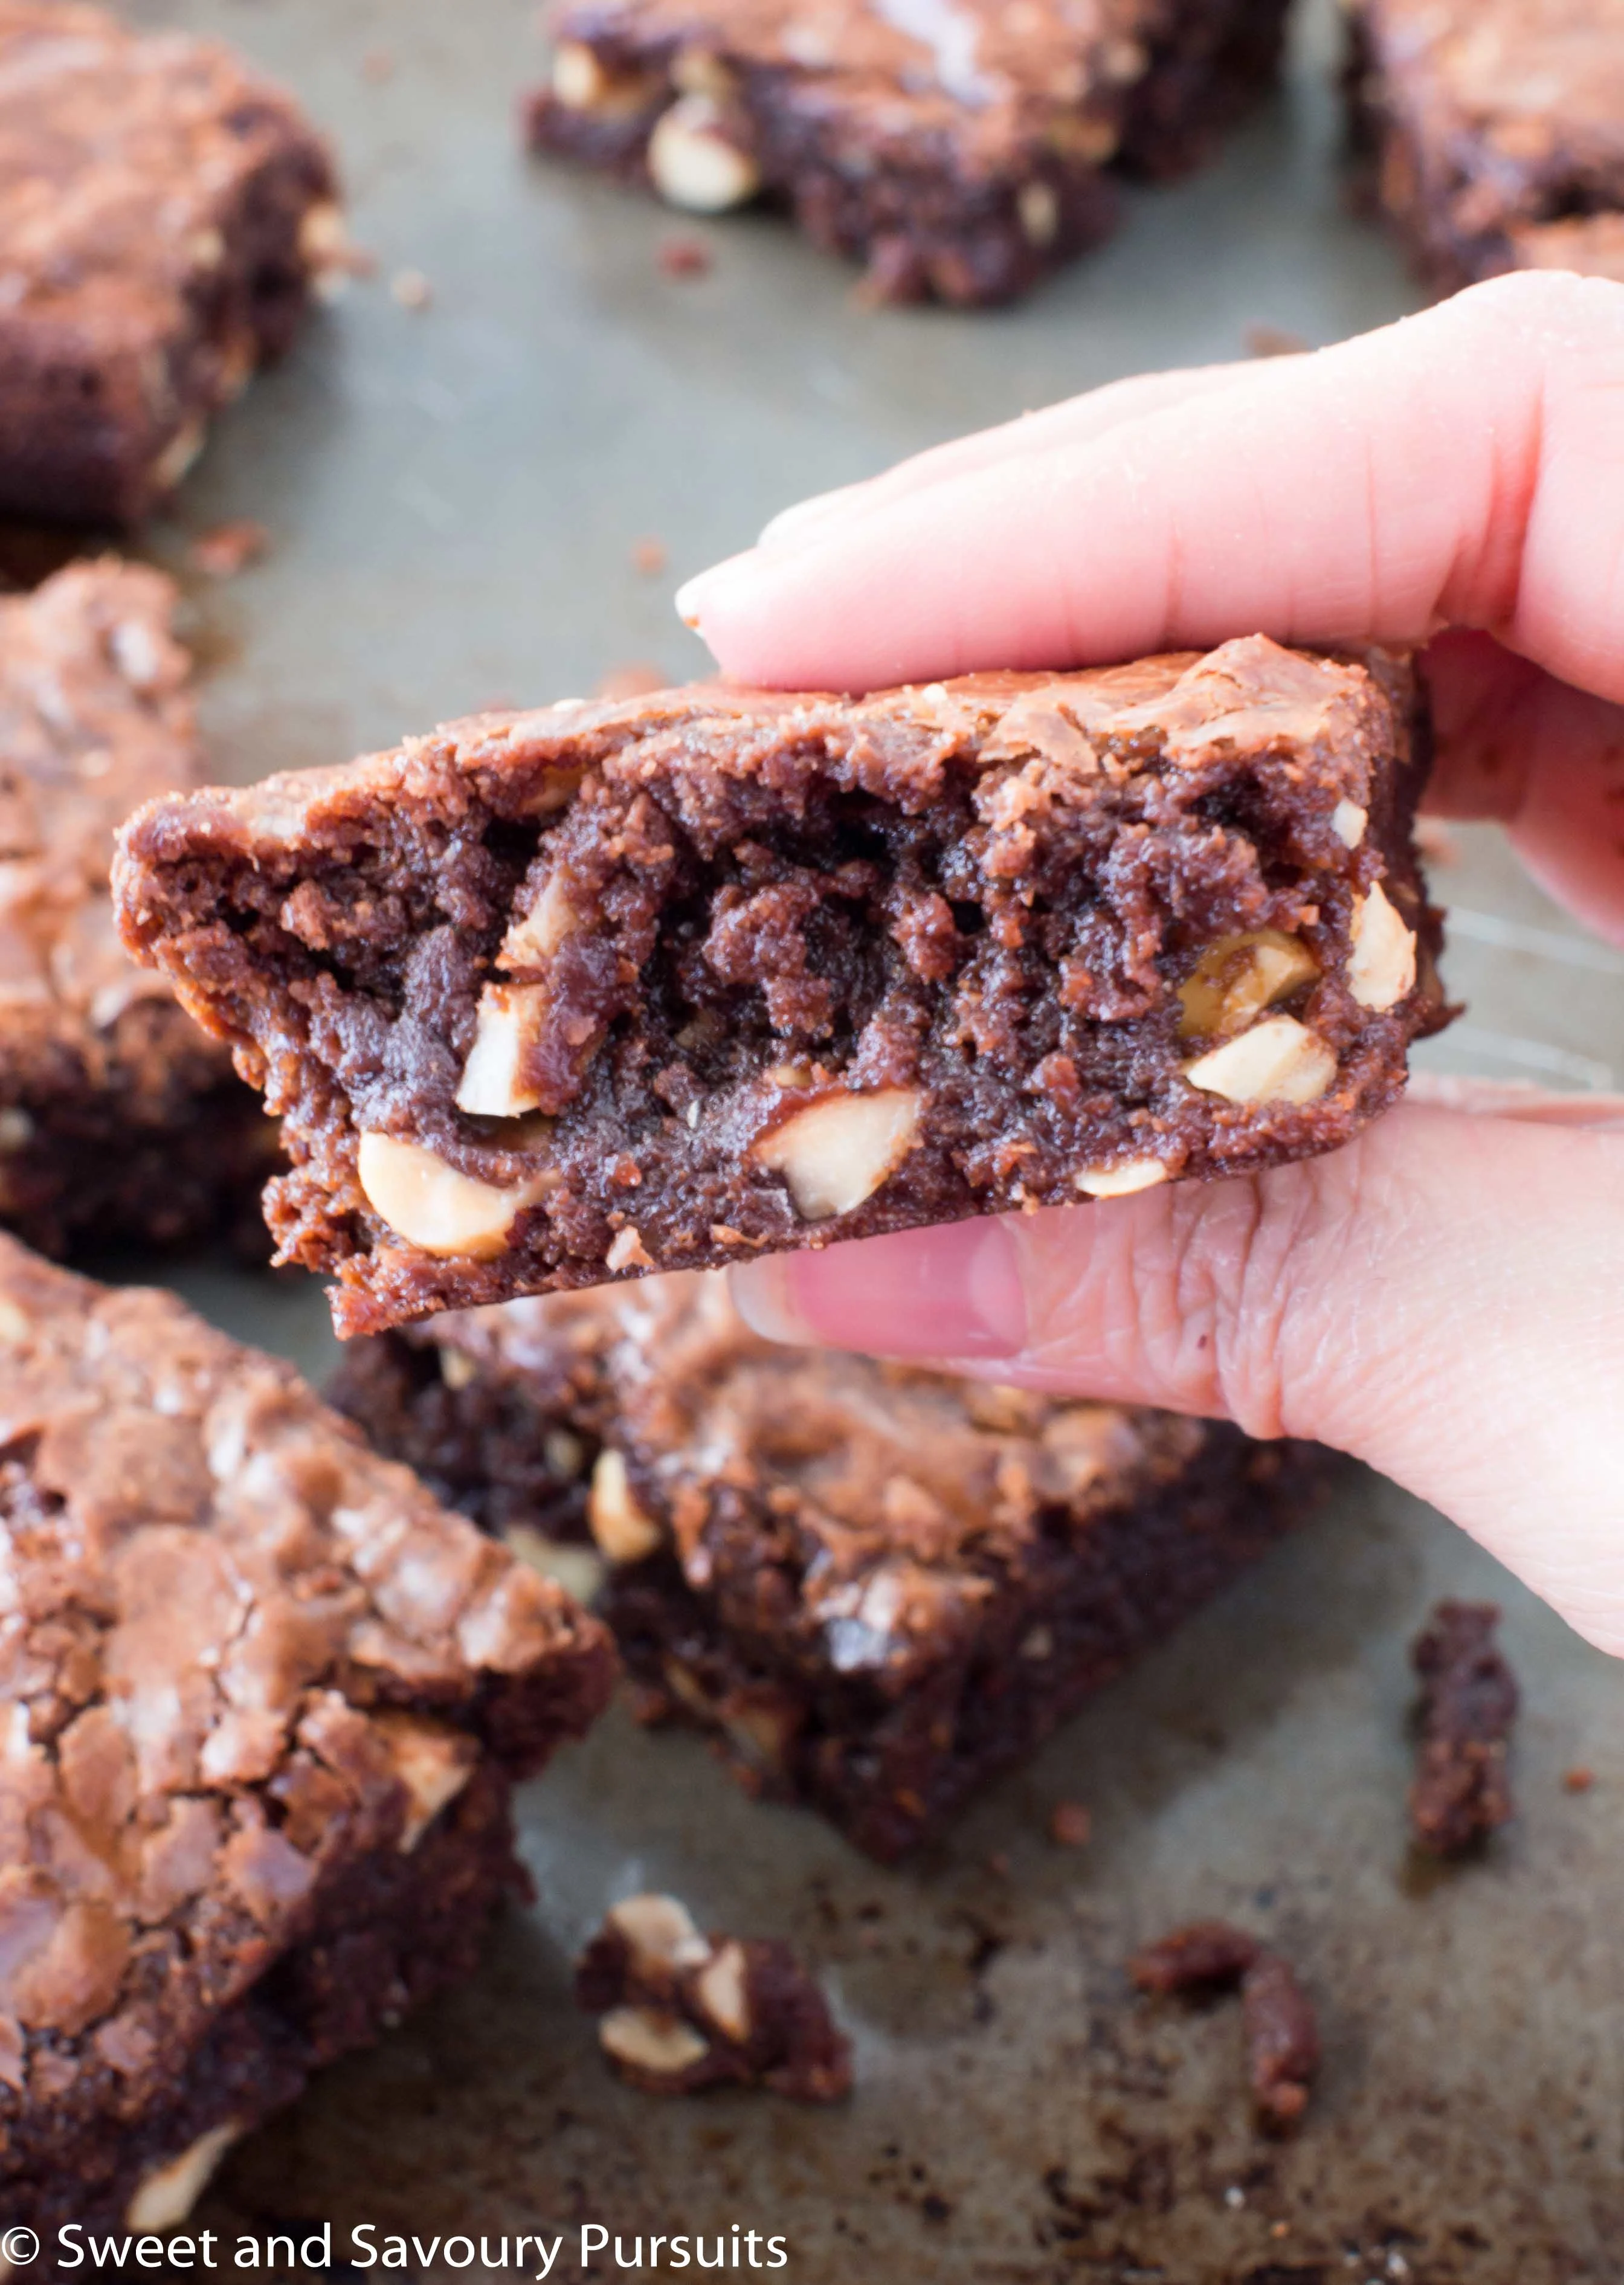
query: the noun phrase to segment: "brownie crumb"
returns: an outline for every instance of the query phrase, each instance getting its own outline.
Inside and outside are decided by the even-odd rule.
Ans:
[[[1136,1953],[1128,1963],[1127,1974],[1139,1991],[1160,1995],[1186,1993],[1236,1984],[1259,1958],[1261,1946],[1250,1934],[1222,1921],[1198,1922],[1171,1934]]]
[[[634,541],[631,552],[632,567],[641,576],[652,577],[660,576],[667,567],[669,557],[665,544],[656,537],[647,536]]]
[[[845,2098],[851,2083],[850,2044],[834,2023],[821,1991],[786,1942],[704,1935],[679,1899],[646,1894],[616,1904],[577,1964],[575,1990],[581,2007],[600,2018],[599,2042],[622,2078],[647,2093],[687,2095],[723,2083],[765,2087],[804,2102],[833,2102]]]
[[[1276,1953],[1263,1951],[1243,1975],[1241,1988],[1250,2081],[1259,2113],[1266,2124],[1277,2129],[1293,2125],[1301,2117],[1322,2054],[1314,2008],[1291,1964]]]
[[[631,661],[608,668],[595,685],[594,695],[600,701],[622,702],[649,695],[664,687],[667,678],[660,666],[647,661]]]
[[[407,269],[396,273],[391,280],[390,292],[393,299],[404,309],[416,312],[427,310],[433,302],[433,287],[428,279],[420,271]]]
[[[661,240],[657,254],[658,266],[663,274],[673,279],[696,278],[709,274],[713,266],[713,257],[710,247],[702,239],[687,235],[671,235]]]
[[[1092,1818],[1090,1810],[1082,1803],[1068,1801],[1055,1804],[1050,1814],[1048,1824],[1049,1839],[1058,1847],[1079,1848],[1087,1845],[1092,1834]]]
[[[1570,1794],[1576,1795],[1586,1794],[1592,1790],[1597,1781],[1594,1771],[1584,1765],[1569,1769],[1565,1772],[1562,1780],[1563,1789]]]
[[[195,568],[211,577],[230,578],[265,556],[270,537],[263,525],[249,518],[230,520],[200,535],[192,545],[189,554]]]
[[[1290,1963],[1245,1931],[1222,1921],[1192,1923],[1139,1951],[1128,1963],[1128,1975],[1140,1991],[1160,1995],[1185,1995],[1236,1988],[1242,1999],[1250,2085],[1261,2124],[1276,2131],[1294,2125],[1303,2113],[1322,2053],[1314,2007]]]
[[[1408,1800],[1414,1839],[1426,1851],[1445,1857],[1459,1856],[1509,1820],[1514,1811],[1507,1770],[1509,1741],[1520,1699],[1515,1677],[1493,1638],[1501,1616],[1498,1606],[1442,1601],[1412,1651],[1412,1661],[1422,1683],[1416,1769]]]
[[[1291,330],[1268,324],[1254,324],[1247,327],[1243,337],[1247,356],[1255,358],[1270,358],[1304,354],[1309,351],[1311,345],[1306,337]]]

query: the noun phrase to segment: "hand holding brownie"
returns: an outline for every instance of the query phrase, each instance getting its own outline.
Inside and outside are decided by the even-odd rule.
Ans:
[[[1624,942],[1624,468],[1617,418],[1624,376],[1624,287],[1551,275],[1499,280],[1402,325],[1309,357],[1127,383],[942,451],[780,519],[752,554],[696,581],[682,601],[729,675],[776,684],[862,687],[989,665],[1064,667],[1265,629],[1286,642],[1426,642],[1440,744],[1432,806],[1446,815],[1498,818],[1534,873],[1588,923]],[[1309,1435],[1365,1457],[1451,1513],[1602,1647],[1624,1653],[1624,1590],[1612,1546],[1624,1453],[1624,1103],[1460,1087],[1424,1090],[1344,1151],[1232,1182],[1170,1185],[1133,1197],[762,1259],[740,1279],[743,1304],[763,1330],[872,1351],[949,1359],[988,1378],[1234,1417],[1253,1433]]]

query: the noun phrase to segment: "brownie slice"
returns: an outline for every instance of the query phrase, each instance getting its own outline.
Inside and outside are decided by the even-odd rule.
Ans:
[[[161,573],[109,560],[69,567],[29,596],[0,600],[0,1221],[47,1252],[117,1239],[172,1244],[247,1221],[258,1190],[276,1165],[275,1128],[232,1072],[228,1054],[189,1019],[166,982],[135,967],[121,947],[107,883],[115,828],[135,805],[160,791],[196,784],[202,773],[188,687],[191,663],[171,632],[177,591]]]
[[[698,1722],[749,1789],[815,1805],[873,1855],[888,1859],[944,1825],[977,1786],[1032,1749],[1071,1710],[1236,1574],[1314,1502],[1321,1460],[1301,1444],[1258,1445],[1228,1426],[1121,1407],[1059,1400],[850,1355],[781,1348],[751,1335],[717,1276],[660,1278],[599,1297],[601,1369],[613,1401],[596,1400],[584,1425],[560,1400],[559,1353],[579,1350],[579,1298],[533,1298],[384,1338],[384,1352],[438,1370],[437,1391],[423,1372],[417,1408],[368,1409],[369,1377],[345,1365],[341,1401],[389,1452],[457,1451],[458,1489],[488,1517],[524,1530],[523,1501],[559,1425],[602,1442],[591,1471],[588,1521],[608,1576],[603,1605],[651,1717]],[[556,1532],[567,1510],[547,1494],[541,1507]],[[526,1401],[531,1408],[528,1452],[519,1430]]]
[[[55,0],[0,0],[0,513],[69,521],[123,522],[140,518],[175,487],[202,446],[208,418],[239,392],[257,364],[286,349],[296,330],[312,285],[342,259],[337,192],[330,154],[286,97],[249,71],[225,46],[174,33],[138,36],[102,10]]]
[[[1401,236],[1422,273],[1442,291],[1518,268],[1564,268],[1624,278],[1624,6],[1617,0],[1354,0],[1350,78],[1356,139],[1368,161],[1374,200]]]
[[[1345,1142],[1399,1093],[1409,1040],[1441,1017],[1410,821],[1423,773],[1414,680],[1402,664],[1307,656],[1262,640],[1069,676],[983,675],[856,699],[709,687],[465,721],[353,766],[153,803],[126,830],[118,874],[127,943],[175,976],[182,997],[279,1112],[294,1171],[266,1193],[282,1256],[336,1275],[334,1317],[344,1334],[506,1297],[936,1221],[1257,1168]]]
[[[491,1908],[524,1882],[511,1845],[510,1787],[591,1723],[609,1694],[614,1658],[602,1628],[495,1543],[441,1508],[408,1472],[378,1458],[284,1366],[227,1340],[162,1292],[100,1287],[55,1268],[0,1237],[0,1536],[8,1582],[0,1640],[6,1744],[0,1788],[0,2220],[47,2234],[67,2219],[105,2229],[156,2230],[180,2218],[223,2150],[333,2057],[376,2038],[403,2010],[472,1967]]]
[[[686,211],[718,213],[761,197],[784,207],[820,247],[862,260],[871,297],[977,304],[1008,300],[1110,232],[1118,212],[1113,166],[1167,177],[1197,164],[1239,107],[1273,77],[1282,43],[1286,0],[1123,0],[1108,10],[1035,0],[1017,9],[985,0],[836,0],[811,12],[765,0],[571,0],[556,12],[551,83],[531,98],[527,117],[532,144],[640,182]]]

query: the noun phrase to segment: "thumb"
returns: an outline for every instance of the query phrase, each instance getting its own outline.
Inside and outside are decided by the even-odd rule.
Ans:
[[[930,1362],[1031,1387],[1232,1418],[1255,1435],[1310,1437],[1359,1457],[1445,1511],[1601,1647],[1624,1655],[1624,1103],[1562,1103],[1532,1095],[1494,1115],[1410,1101],[1342,1151],[1239,1181],[1173,1185],[1113,1202],[976,1221],[760,1260],[733,1275],[741,1308],[764,1334]]]

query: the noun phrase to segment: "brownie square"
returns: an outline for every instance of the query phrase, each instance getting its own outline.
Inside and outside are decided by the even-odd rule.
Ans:
[[[330,154],[287,98],[218,43],[172,33],[139,36],[101,9],[56,0],[0,0],[0,512],[77,522],[137,520],[171,491],[201,448],[209,417],[239,393],[255,366],[292,342],[312,286],[342,255],[336,185]]]
[[[232,1343],[162,1292],[105,1288],[52,1268],[0,1237],[0,1547],[7,1579],[0,1663],[5,1744],[0,1796],[0,2220],[48,2234],[68,2219],[101,2229],[158,2230],[179,2219],[228,2144],[297,2093],[311,2070],[378,2036],[402,2011],[471,1968],[491,1908],[523,1882],[512,1849],[509,1790],[599,1712],[611,1687],[613,1653],[600,1625],[365,1445],[285,1366]]]
[[[190,661],[171,631],[177,590],[159,572],[111,560],[70,567],[28,596],[0,600],[0,1221],[46,1252],[117,1240],[173,1244],[246,1219],[276,1161],[274,1128],[231,1071],[228,1054],[192,1024],[166,983],[133,965],[119,942],[108,885],[114,828],[134,806],[160,791],[195,784],[202,773],[189,691]]]
[[[594,1386],[585,1417],[570,1409],[567,1362],[584,1353],[580,1298],[532,1298],[360,1345],[342,1366],[333,1397],[390,1453],[428,1463],[449,1496],[515,1538],[569,1531],[577,1487],[607,1577],[602,1603],[650,1716],[700,1724],[749,1790],[814,1805],[875,1857],[887,1859],[939,1830],[978,1785],[1031,1750],[1071,1711],[1236,1575],[1313,1504],[1322,1461],[1311,1447],[1254,1442],[1227,1425],[1115,1405],[1065,1401],[856,1356],[782,1348],[755,1339],[734,1312],[721,1277],[658,1278],[595,1300]],[[547,1446],[561,1426],[576,1440],[566,1468],[550,1468]],[[530,1543],[533,1557],[561,1569],[571,1550]]]
[[[1375,200],[1405,241],[1420,271],[1442,291],[1518,268],[1564,268],[1624,277],[1624,11],[1618,0],[1354,0],[1350,75],[1357,139],[1368,156]]]
[[[1118,209],[1112,166],[1166,177],[1196,164],[1233,115],[1275,73],[1282,40],[1286,0],[1134,0],[1081,12],[1059,0],[882,5],[840,0],[812,11],[764,0],[572,0],[555,13],[552,80],[531,98],[527,117],[532,144],[650,185],[671,204],[713,214],[760,197],[786,208],[819,246],[862,260],[870,297],[979,304],[1008,300],[1110,232]]]
[[[279,1115],[294,1171],[266,1192],[282,1256],[335,1274],[334,1319],[346,1335],[454,1307],[931,1222],[1253,1169],[1344,1143],[1398,1095],[1409,1040],[1442,1017],[1411,827],[1425,755],[1415,679],[1401,662],[1315,657],[1256,640],[1071,676],[983,675],[857,698],[709,687],[465,721],[351,767],[155,801],[126,828],[118,870],[126,942],[162,968]]]

